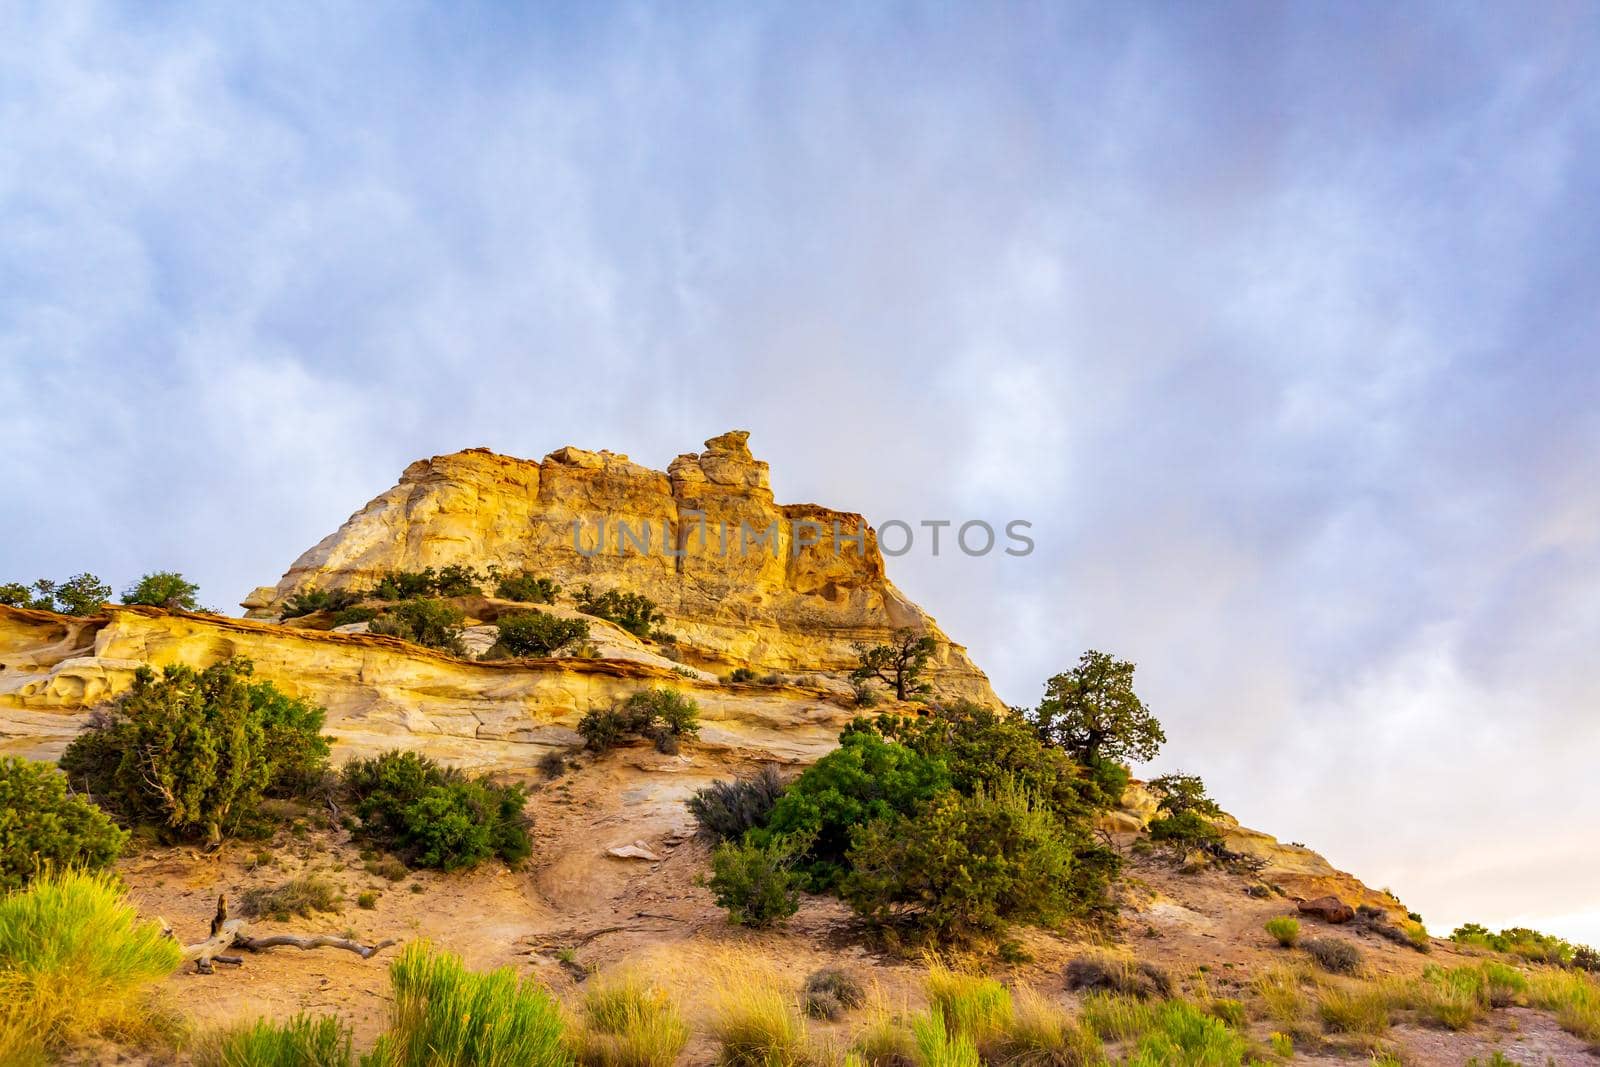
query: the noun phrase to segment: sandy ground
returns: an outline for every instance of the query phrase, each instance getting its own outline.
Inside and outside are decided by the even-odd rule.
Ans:
[[[583,976],[633,968],[676,994],[692,1024],[705,1023],[708,985],[758,969],[774,971],[795,986],[820,965],[845,965],[868,979],[891,1007],[919,1008],[925,964],[873,950],[844,907],[830,898],[808,898],[785,929],[758,933],[731,927],[698,881],[707,867],[707,847],[696,839],[683,800],[696,788],[741,769],[704,753],[669,758],[637,747],[577,766],[553,782],[538,782],[530,807],[535,823],[534,859],[516,873],[495,864],[457,875],[417,872],[396,883],[366,871],[359,844],[341,830],[298,826],[291,812],[272,842],[230,844],[211,856],[187,849],[150,848],[125,859],[122,871],[140,911],[168,919],[184,941],[202,941],[219,892],[236,901],[243,891],[313,872],[333,880],[345,896],[342,911],[284,923],[258,922],[256,932],[334,933],[371,941],[426,938],[461,955],[474,968],[508,966],[541,979],[574,1008],[582,998]],[[1290,901],[1250,897],[1246,879],[1220,871],[1183,874],[1161,859],[1131,855],[1120,928],[1065,936],[1029,930],[1019,936],[1032,961],[989,970],[1070,1003],[1062,975],[1067,962],[1093,944],[1119,942],[1168,970],[1186,993],[1248,999],[1251,977],[1287,957],[1261,929],[1266,918],[1294,911]],[[340,1014],[354,1026],[358,1048],[368,1046],[386,1024],[389,1006],[387,951],[368,961],[343,951],[278,949],[202,976],[187,970],[169,981],[171,997],[201,1031],[263,1016],[283,1018],[300,1011]],[[1498,1049],[1518,1063],[1598,1064],[1599,1060],[1543,1013],[1511,1008],[1466,1034],[1397,1025],[1388,1040],[1402,1046],[1408,1065],[1459,1065]],[[1428,956],[1341,927],[1315,931],[1358,941],[1374,973],[1414,975],[1430,962],[1449,966],[1463,959],[1444,941]],[[1298,1056],[1295,1063],[1350,1062],[1367,1054],[1354,1047]],[[699,1024],[683,1064],[710,1063],[714,1050]],[[853,1023],[815,1024],[818,1037],[847,1043]],[[614,858],[608,847],[644,844],[659,860]],[[371,910],[356,906],[357,895],[368,890],[381,894]],[[1264,1040],[1271,1027],[1257,1024],[1251,1033]]]

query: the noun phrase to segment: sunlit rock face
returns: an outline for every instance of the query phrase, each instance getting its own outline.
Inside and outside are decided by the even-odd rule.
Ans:
[[[706,441],[704,452],[679,455],[664,473],[633,463],[625,455],[564,447],[535,463],[475,449],[413,462],[398,482],[295,561],[276,586],[259,588],[242,603],[252,618],[274,618],[290,595],[312,588],[366,587],[385,571],[461,565],[531,571],[573,588],[583,585],[643,594],[656,601],[669,620],[665,626],[708,670],[747,666],[761,672],[813,672],[841,678],[856,664],[856,644],[881,642],[898,627],[930,633],[938,643],[928,676],[940,693],[999,704],[985,676],[918,606],[906,599],[887,578],[875,534],[861,516],[809,504],[775,504],[765,463],[752,457],[744,431],[732,431]]]

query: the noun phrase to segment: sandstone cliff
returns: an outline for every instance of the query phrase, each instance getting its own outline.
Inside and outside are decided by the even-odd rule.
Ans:
[[[855,665],[855,643],[880,643],[896,628],[909,627],[934,636],[938,646],[929,674],[941,692],[999,704],[985,676],[927,615],[889,582],[874,532],[860,515],[810,505],[775,504],[765,463],[752,457],[742,430],[707,440],[704,452],[679,455],[664,473],[633,463],[624,455],[565,447],[534,463],[475,449],[418,461],[406,469],[398,483],[297,559],[275,586],[257,589],[242,603],[251,618],[273,618],[291,595],[312,588],[365,587],[385,571],[461,565],[532,571],[571,588],[584,583],[643,594],[658,602],[693,664],[717,671],[744,665],[759,671],[809,672],[841,677]]]

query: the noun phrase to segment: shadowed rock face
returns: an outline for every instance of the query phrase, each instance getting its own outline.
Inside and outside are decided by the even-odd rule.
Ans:
[[[370,502],[336,531],[298,558],[275,586],[257,589],[243,603],[251,617],[273,618],[288,597],[303,590],[369,586],[382,572],[460,565],[531,571],[562,583],[645,594],[669,617],[665,628],[693,647],[707,665],[842,674],[855,666],[855,643],[880,643],[897,627],[931,633],[938,645],[929,674],[941,692],[999,705],[986,677],[919,607],[905,598],[887,578],[875,534],[860,515],[813,506],[774,503],[766,463],[752,457],[744,430],[707,440],[704,452],[679,455],[664,473],[635,464],[623,455],[565,447],[534,463],[475,449],[418,461],[407,468],[398,484]]]

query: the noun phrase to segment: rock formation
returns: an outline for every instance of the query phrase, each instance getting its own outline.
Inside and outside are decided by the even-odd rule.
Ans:
[[[385,571],[461,565],[531,571],[572,588],[582,584],[643,594],[657,602],[695,664],[715,671],[743,665],[764,672],[819,672],[840,678],[855,665],[855,644],[882,642],[896,628],[907,627],[933,635],[938,645],[928,673],[942,692],[999,705],[986,677],[919,607],[904,597],[887,578],[875,534],[861,516],[809,504],[777,505],[769,488],[768,465],[752,457],[744,430],[707,440],[704,452],[679,455],[664,473],[635,464],[624,455],[565,447],[535,463],[474,449],[412,463],[394,486],[297,559],[275,586],[256,589],[243,603],[252,618],[273,618],[297,591],[369,586]]]

